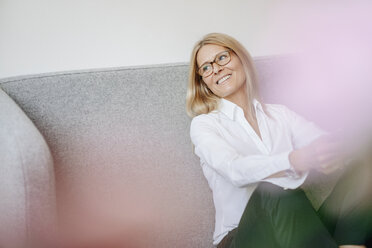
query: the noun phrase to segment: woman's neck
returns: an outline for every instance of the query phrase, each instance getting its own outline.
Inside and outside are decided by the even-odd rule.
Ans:
[[[247,117],[254,116],[254,110],[252,113],[253,108],[252,104],[249,100],[246,92],[244,91],[240,91],[231,96],[225,97],[225,99],[230,101],[234,103],[238,106],[244,111],[244,115]]]
[[[248,97],[245,91],[240,91],[240,93],[238,92],[232,96],[231,96],[224,98],[234,103],[243,109],[245,118],[262,141],[262,137],[259,129],[253,104],[251,101],[249,101]]]

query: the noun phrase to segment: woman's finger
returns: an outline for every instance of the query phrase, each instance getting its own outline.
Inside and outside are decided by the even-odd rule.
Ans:
[[[324,164],[320,164],[318,168],[315,170],[322,172],[324,174],[330,174],[335,171],[341,169],[343,166],[343,161],[341,160],[337,160],[329,163]]]
[[[342,158],[339,153],[325,153],[327,154],[322,154],[317,156],[317,161],[315,162],[325,164],[327,163],[330,163],[336,160],[338,160]]]

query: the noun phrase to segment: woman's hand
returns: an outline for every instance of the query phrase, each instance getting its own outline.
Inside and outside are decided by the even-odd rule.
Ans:
[[[313,169],[317,170],[325,174],[329,174],[338,169],[343,165],[343,159],[341,146],[335,139],[328,135],[325,135],[315,140],[308,145],[302,148],[292,151],[289,155],[289,160],[291,164],[297,172],[304,172]]]
[[[320,168],[314,168],[318,171],[322,173],[327,175],[332,173],[337,170],[343,167],[344,165],[344,161],[343,159],[339,159],[332,162],[324,165],[319,167]]]

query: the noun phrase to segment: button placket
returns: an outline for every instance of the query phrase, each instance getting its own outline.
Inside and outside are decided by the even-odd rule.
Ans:
[[[262,139],[262,141],[269,155],[270,151],[271,153],[272,148],[272,144],[269,131],[267,120],[264,115],[264,113],[260,113],[262,112],[256,114],[260,131]],[[262,110],[257,111],[258,112]]]
[[[269,151],[263,142],[253,128],[245,118],[243,113],[242,110],[238,109],[236,115],[237,113],[237,120],[242,127],[243,127],[245,131],[247,131],[250,137],[253,138],[253,139],[260,151],[264,154],[269,154]],[[259,129],[261,133],[262,138],[263,137],[262,134],[260,126],[260,125],[258,122]]]

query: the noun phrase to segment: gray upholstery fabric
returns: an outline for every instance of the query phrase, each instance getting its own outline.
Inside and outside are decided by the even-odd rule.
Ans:
[[[214,223],[214,208],[211,192],[200,168],[198,158],[193,154],[189,133],[190,120],[185,113],[185,99],[187,84],[188,64],[172,64],[166,65],[55,73],[6,79],[0,80],[0,85],[20,106],[43,134],[51,150],[55,163],[57,190],[57,199],[61,223],[65,228],[68,238],[74,232],[78,242],[102,242],[107,244],[111,242],[141,244],[139,247],[212,247],[212,238]],[[274,57],[255,59],[259,74],[263,93],[267,102],[285,103],[285,99],[276,94],[276,90],[289,85],[287,73],[279,68],[286,68],[282,59]],[[315,197],[311,197],[317,205],[320,201]],[[325,196],[328,191],[322,192]]]
[[[16,247],[32,247],[31,244],[40,245],[38,240],[49,232],[55,223],[53,223],[55,216],[55,195],[54,174],[52,158],[48,148],[43,138],[30,120],[14,102],[11,98],[0,89],[0,224],[0,247],[5,247],[9,248]]]

